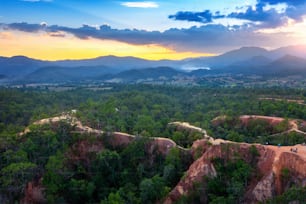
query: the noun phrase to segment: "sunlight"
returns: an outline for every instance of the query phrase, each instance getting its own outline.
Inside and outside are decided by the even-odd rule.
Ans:
[[[23,32],[9,32],[0,32],[0,43],[4,49],[0,49],[0,55],[5,56],[24,55],[29,57],[47,60],[81,59],[88,58],[93,58],[106,55],[125,56],[132,56],[151,60],[170,59],[175,60],[194,57],[209,56],[214,56],[210,53],[184,52],[176,52],[175,50],[155,44],[143,45],[136,45],[110,40],[101,40],[92,38],[86,39],[80,39],[66,33],[61,32],[59,33],[48,33],[42,32],[34,34],[31,34]]]
[[[256,32],[262,33],[271,34],[277,34],[281,33],[285,36],[296,39],[295,40],[295,44],[306,44],[306,34],[305,30],[306,26],[306,17],[304,17],[303,21],[299,23],[295,23],[293,20],[289,20],[287,24],[287,25],[281,27],[270,29],[261,29]]]

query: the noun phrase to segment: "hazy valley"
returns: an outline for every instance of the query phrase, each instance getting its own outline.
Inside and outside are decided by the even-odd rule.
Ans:
[[[122,57],[108,56],[85,60],[47,61],[36,60],[20,56],[9,58],[0,58],[0,75],[2,76],[0,80],[3,85],[18,84],[43,83],[59,83],[84,82],[90,83],[94,82],[109,83],[153,83],[180,84],[184,85],[188,84],[197,85],[202,84],[228,86],[252,83],[249,85],[260,85],[266,82],[266,85],[274,86],[273,81],[277,80],[282,81],[288,86],[292,83],[297,82],[300,88],[305,85],[306,67],[306,46],[289,46],[270,51],[261,48],[253,47],[244,47],[218,56],[201,58],[187,59],[179,61],[164,60],[156,61],[152,61],[131,57]],[[213,80],[217,77],[220,79],[224,79],[224,83]]]

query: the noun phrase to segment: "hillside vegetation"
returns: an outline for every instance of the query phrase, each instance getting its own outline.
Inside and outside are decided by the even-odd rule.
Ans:
[[[297,130],[305,131],[306,105],[300,102],[306,99],[306,90],[227,88],[177,87],[140,85],[136,86],[124,86],[116,85],[110,89],[93,91],[83,88],[59,92],[36,89],[0,89],[0,161],[0,203],[12,202],[69,203],[153,203],[167,201],[180,184],[188,180],[193,165],[204,155],[213,152],[211,162],[216,172],[208,171],[215,176],[202,177],[206,181],[197,180],[192,184],[194,191],[188,189],[189,194],[181,198],[174,198],[179,202],[191,201],[197,203],[199,198],[201,202],[242,202],[249,198],[246,194],[254,182],[264,178],[258,174],[255,165],[263,152],[276,152],[273,146],[234,146],[228,149],[220,143],[211,143],[205,139],[203,132],[193,130],[206,130],[209,135],[219,141],[231,140],[239,142],[256,142],[264,144],[296,145],[306,142],[305,135],[294,132],[282,135],[273,135],[293,129],[291,121],[295,121]],[[300,183],[301,170],[295,169],[286,169],[288,165],[280,154],[279,172],[283,172],[283,179],[275,191],[277,195],[284,195],[274,198],[278,201],[288,200],[293,193],[304,191]],[[244,115],[258,115],[283,117],[282,123],[272,124],[264,120],[251,120],[247,123],[240,118]],[[72,110],[73,118],[53,122],[48,118],[45,123],[34,122],[41,119],[59,116]],[[177,121],[185,121],[199,128],[180,128],[168,124]],[[231,151],[231,156],[227,158],[217,152]],[[165,145],[167,140],[160,140],[156,138],[168,138],[176,142]],[[205,142],[199,148],[194,148],[204,137]],[[225,182],[229,178],[237,178],[234,183]],[[279,100],[261,100],[268,96]],[[204,189],[205,199],[198,195]],[[293,157],[296,156],[287,149],[283,149]],[[299,99],[299,104],[293,101]],[[218,189],[214,186],[224,186]],[[266,167],[262,167],[263,174]]]

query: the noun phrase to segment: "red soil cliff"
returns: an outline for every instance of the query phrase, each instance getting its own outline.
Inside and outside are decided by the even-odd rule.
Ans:
[[[245,203],[256,203],[280,194],[284,191],[287,186],[282,175],[283,169],[289,169],[291,182],[304,186],[306,185],[306,146],[298,145],[291,147],[282,147],[268,146],[256,144],[259,155],[255,164],[257,169],[257,178],[252,178],[243,199]],[[252,162],[252,156],[249,150],[252,144],[240,143],[235,143],[227,141],[219,144],[213,144],[209,143],[205,140],[197,140],[192,147],[192,152],[194,156],[200,152],[201,156],[191,165],[186,174],[172,191],[168,195],[164,202],[164,203],[168,204],[176,202],[182,195],[188,195],[193,189],[193,184],[196,182],[203,182],[203,176],[214,177],[217,173],[211,161],[212,158],[232,159],[236,157],[235,152],[238,152],[243,159],[248,162]],[[298,152],[296,153],[289,150],[297,148]]]

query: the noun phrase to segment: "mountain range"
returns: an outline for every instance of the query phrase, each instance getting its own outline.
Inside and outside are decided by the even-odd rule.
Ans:
[[[143,79],[149,79],[153,80],[160,79],[171,79],[177,77],[199,77],[207,75],[222,74],[248,74],[264,76],[286,76],[295,75],[306,76],[306,45],[304,46],[292,46],[284,47],[270,51],[263,48],[255,47],[243,47],[239,49],[230,51],[217,56],[186,59],[177,61],[171,60],[160,60],[156,61],[143,59],[132,57],[127,57],[105,56],[92,59],[78,60],[46,61],[33,59],[22,56],[6,57],[0,57],[0,81],[7,83],[14,82],[20,82],[29,83],[77,81],[92,80],[100,80],[126,82],[131,82]]]

